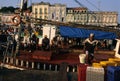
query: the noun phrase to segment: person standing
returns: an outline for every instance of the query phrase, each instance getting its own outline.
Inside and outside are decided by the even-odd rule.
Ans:
[[[98,41],[94,39],[94,34],[92,32],[89,36],[89,38],[88,38],[83,42],[84,44],[84,51],[86,55],[86,63],[91,65],[94,58],[94,51],[98,43]]]
[[[45,51],[49,50],[49,47],[50,41],[47,37],[47,36],[46,34],[42,40],[42,49]]]

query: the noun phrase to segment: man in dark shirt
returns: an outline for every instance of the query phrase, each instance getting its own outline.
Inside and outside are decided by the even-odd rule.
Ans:
[[[47,35],[46,34],[42,40],[42,49],[46,51],[47,50],[49,50],[49,44],[50,42],[48,38],[47,39]]]
[[[84,51],[86,55],[86,63],[88,64],[92,64],[92,61],[94,57],[94,50],[96,46],[98,43],[98,41],[96,40],[94,40],[94,34],[91,33],[89,37],[90,38],[87,38],[84,42]]]

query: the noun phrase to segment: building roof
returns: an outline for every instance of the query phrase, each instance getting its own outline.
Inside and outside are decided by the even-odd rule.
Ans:
[[[70,8],[67,8],[67,10],[89,10],[87,8],[83,7],[74,7]]]
[[[43,1],[39,3],[32,3],[32,5],[50,5],[50,3],[48,2],[43,2]]]

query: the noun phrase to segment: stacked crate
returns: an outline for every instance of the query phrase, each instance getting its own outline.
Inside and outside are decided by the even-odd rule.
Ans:
[[[120,66],[114,67],[115,66],[110,66],[108,67],[107,68],[107,81],[120,81]]]
[[[120,66],[120,58],[110,58],[107,60],[114,62],[118,63],[117,64],[117,66]]]
[[[112,66],[117,66],[117,63],[113,61],[100,61],[100,63],[103,67]]]
[[[86,74],[86,81],[104,81],[104,68],[100,67],[102,68],[98,67],[100,68],[92,67],[88,66],[90,67],[87,67]]]
[[[78,81],[86,81],[86,73],[87,65],[81,64],[77,66],[78,77]]]
[[[92,66],[98,68],[102,68],[102,65],[99,63],[92,63]]]

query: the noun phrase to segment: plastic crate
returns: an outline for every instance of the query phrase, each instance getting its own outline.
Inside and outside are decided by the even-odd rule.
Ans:
[[[86,73],[87,65],[81,64],[77,66],[78,77],[78,81],[86,81]]]
[[[87,67],[86,74],[86,81],[104,81],[104,68],[100,68],[92,67]]]
[[[110,58],[107,60],[112,61],[120,61],[120,58]]]
[[[110,67],[107,67],[107,81],[120,81],[120,66],[116,67],[112,66],[108,66]]]
[[[109,58],[109,61],[112,61],[117,63],[117,66],[120,66],[120,58]]]
[[[92,66],[98,68],[102,68],[102,65],[99,63],[92,63]]]
[[[112,66],[117,66],[117,63],[113,61],[100,61],[100,63],[103,67]]]

